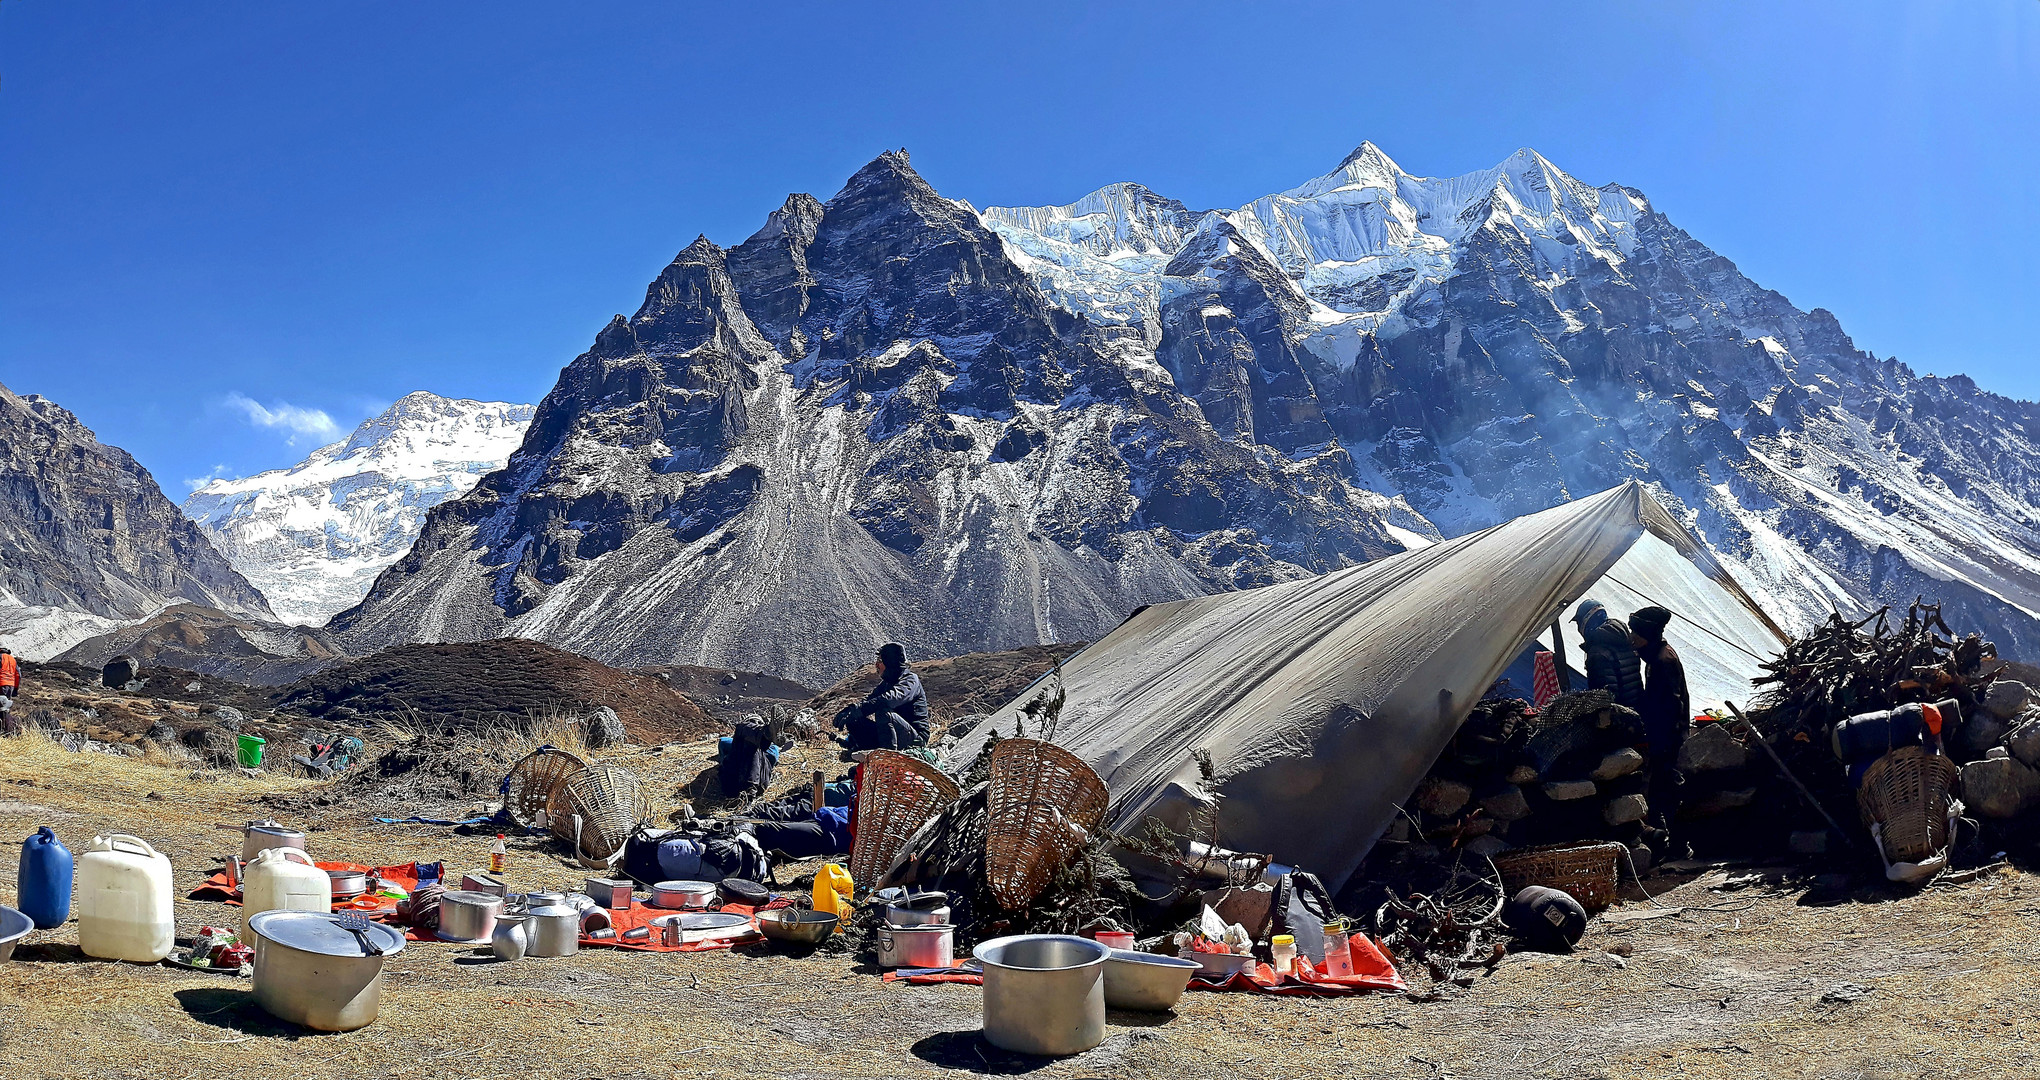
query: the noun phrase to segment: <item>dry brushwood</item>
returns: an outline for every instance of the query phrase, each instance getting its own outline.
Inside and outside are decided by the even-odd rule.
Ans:
[[[1508,933],[1500,917],[1506,896],[1497,878],[1460,873],[1456,866],[1453,878],[1431,893],[1412,892],[1405,898],[1392,887],[1384,887],[1387,897],[1372,913],[1370,932],[1400,961],[1421,966],[1437,982],[1464,982],[1469,967],[1490,967],[1504,955]]]

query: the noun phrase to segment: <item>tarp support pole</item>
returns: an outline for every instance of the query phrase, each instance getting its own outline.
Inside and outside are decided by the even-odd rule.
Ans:
[[[1551,626],[1556,675],[1560,691],[1569,694],[1572,690],[1564,640],[1561,630],[1560,622],[1555,620]]]

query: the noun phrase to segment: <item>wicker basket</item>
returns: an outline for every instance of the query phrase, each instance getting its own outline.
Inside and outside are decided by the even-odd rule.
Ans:
[[[871,752],[859,774],[856,832],[850,864],[852,881],[865,888],[888,870],[896,856],[913,833],[958,798],[958,785],[932,764],[918,757],[882,749]]]
[[[1000,904],[1013,911],[1024,907],[1042,892],[1065,860],[1085,843],[1102,819],[1108,803],[1107,787],[1086,763],[1060,747],[1039,740],[1016,738],[999,741],[992,752],[987,800],[987,880],[993,896]]]
[[[541,818],[545,817],[553,791],[563,781],[588,767],[582,759],[566,751],[548,746],[539,749],[517,762],[505,779],[502,792],[504,810],[515,823],[527,829],[540,827]]]
[[[1912,745],[1889,752],[1868,767],[1856,796],[1864,827],[1881,826],[1880,837],[1885,856],[1891,862],[1923,863],[1948,847],[1949,801],[1959,774],[1952,760]]]
[[[650,803],[634,773],[620,766],[600,764],[583,769],[555,786],[546,808],[552,834],[577,850],[577,855],[588,864],[606,864],[622,847],[638,823],[650,815]]]
[[[1616,899],[1620,861],[1627,848],[1621,843],[1595,842],[1546,845],[1513,850],[1492,856],[1492,862],[1501,876],[1506,895],[1512,897],[1526,887],[1541,886],[1557,889],[1573,897],[1590,913],[1607,907]]]

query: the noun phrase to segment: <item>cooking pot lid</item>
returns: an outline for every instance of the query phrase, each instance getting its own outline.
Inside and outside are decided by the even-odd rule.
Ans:
[[[301,838],[305,835],[302,831],[285,827],[273,822],[259,824],[253,824],[247,827],[245,831],[250,833],[289,838]]]
[[[930,911],[947,906],[950,900],[945,892],[931,891],[911,894],[894,900],[893,905],[904,909],[920,911]]]
[[[504,899],[492,893],[474,891],[454,890],[442,893],[442,904],[451,903],[482,907],[499,907]]]
[[[360,941],[340,924],[338,916],[328,913],[307,911],[273,910],[254,915],[250,920],[250,928],[256,935],[278,944],[310,953],[340,957],[361,957],[365,955]],[[372,923],[365,932],[381,947],[385,955],[400,952],[406,943],[403,935],[392,927]]]
[[[558,904],[533,908],[525,913],[531,916],[541,918],[569,918],[579,920],[581,913],[578,909],[568,905]]]
[[[713,883],[696,880],[670,880],[658,882],[654,887],[655,891],[693,893],[707,894],[716,892],[717,886]]]

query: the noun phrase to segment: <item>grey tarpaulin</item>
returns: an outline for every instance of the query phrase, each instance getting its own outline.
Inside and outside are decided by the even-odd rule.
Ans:
[[[1754,673],[1756,655],[1777,651],[1777,628],[1641,484],[1632,483],[1482,531],[1322,576],[1143,608],[1062,668],[1067,697],[1053,740],[1095,766],[1112,793],[1108,827],[1129,833],[1150,816],[1181,824],[1197,780],[1196,749],[1211,753],[1223,794],[1218,841],[1227,848],[1271,853],[1281,862],[1316,871],[1335,889],[1344,884],[1476,702],[1521,648],[1599,582],[1648,534],[1661,541],[1728,597],[1735,620],[1712,619],[1730,634],[1756,626],[1766,639],[1716,648],[1716,662]],[[1011,735],[1030,691],[989,718],[949,752],[952,767],[971,760],[990,729]],[[1650,594],[1663,578],[1645,561],[1624,567],[1633,593]],[[1701,646],[1698,633],[1682,639],[1676,621],[1669,636],[1682,650]],[[1624,616],[1621,598],[1609,597],[1611,611]]]

